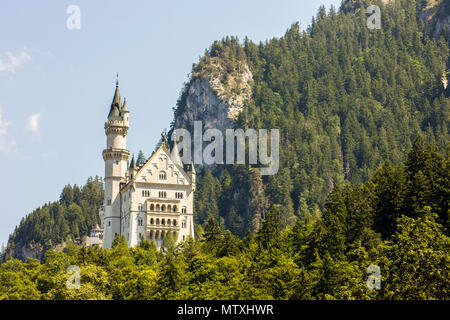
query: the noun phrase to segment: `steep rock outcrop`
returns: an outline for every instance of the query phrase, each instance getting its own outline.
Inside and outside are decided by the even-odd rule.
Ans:
[[[252,74],[247,65],[242,62],[233,62],[230,70],[230,66],[225,66],[225,62],[216,57],[206,62],[203,61],[195,66],[191,79],[185,90],[185,95],[182,108],[179,111],[175,119],[174,128],[192,128],[193,122],[199,120],[203,121],[204,128],[216,128],[222,131],[233,126],[234,121],[242,110],[246,101],[250,100],[252,93]]]

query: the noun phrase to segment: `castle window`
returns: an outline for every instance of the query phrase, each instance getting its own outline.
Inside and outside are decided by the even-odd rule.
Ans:
[[[138,205],[138,210],[141,211],[143,210],[143,205],[141,204]]]
[[[158,224],[160,223],[158,217],[156,220],[156,225],[160,225]]]
[[[181,192],[176,192],[175,194],[175,198],[178,199],[183,199],[183,193]]]
[[[159,198],[166,198],[167,197],[167,193],[164,191],[159,191],[158,196],[159,194]]]
[[[166,209],[165,205],[162,205],[161,208],[161,212],[165,212],[166,210]]]
[[[108,199],[107,201],[107,205],[111,205],[111,199]]]
[[[161,222],[162,225],[165,225],[165,219],[162,219]]]
[[[182,228],[186,228],[186,221],[182,221]]]
[[[177,221],[175,220],[173,220],[173,226],[176,226],[177,225]]]
[[[150,211],[154,211],[155,207],[154,209],[154,204],[151,204],[150,207]]]
[[[150,195],[150,191],[146,190],[143,190],[142,193],[142,197],[149,197]]]
[[[170,226],[171,225],[171,221],[169,218],[167,221],[167,225]]]
[[[111,225],[111,221],[108,221],[108,227],[112,226]]]
[[[162,180],[166,180],[167,178],[166,173],[163,171],[162,170],[159,174],[159,179]]]
[[[143,234],[139,233],[139,239],[141,239],[142,235]]]
[[[138,221],[138,226],[143,226],[143,221],[144,220],[140,219]]]
[[[178,210],[177,206],[175,205],[174,204],[173,211],[173,212],[177,212]]]
[[[187,211],[186,207],[183,207],[182,209],[182,213],[185,214]]]

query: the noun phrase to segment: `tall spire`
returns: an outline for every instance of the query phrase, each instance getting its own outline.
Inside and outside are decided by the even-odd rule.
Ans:
[[[118,76],[118,72],[116,75],[116,87],[113,99],[111,105],[110,111],[108,117],[108,118],[112,116],[120,116],[122,106],[119,88]]]
[[[129,169],[135,169],[136,165],[135,163],[134,154],[133,154],[131,162]]]

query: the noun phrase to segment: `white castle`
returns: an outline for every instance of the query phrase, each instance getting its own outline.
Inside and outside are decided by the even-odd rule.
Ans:
[[[125,237],[130,248],[140,243],[141,237],[155,242],[159,249],[162,245],[164,238],[171,232],[177,242],[183,241],[189,236],[194,237],[193,212],[193,202],[196,180],[195,168],[192,164],[183,166],[178,159],[173,159],[164,139],[159,148],[142,164],[137,166],[133,157],[128,167],[128,160],[131,152],[126,149],[126,138],[129,127],[129,118],[130,114],[125,98],[122,104],[117,80],[114,96],[109,114],[104,128],[107,138],[107,145],[102,154],[105,162],[105,174],[104,178],[105,190],[104,204],[99,211],[103,233],[103,248],[111,248],[116,236],[121,235]]]

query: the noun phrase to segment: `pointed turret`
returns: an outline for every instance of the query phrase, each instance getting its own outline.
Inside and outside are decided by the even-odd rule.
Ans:
[[[127,106],[126,99],[125,97],[124,100],[121,110],[122,114],[127,113],[129,113],[129,110]]]
[[[137,169],[135,161],[134,154],[133,154],[128,171],[130,181],[131,180],[133,180],[137,171]]]
[[[122,107],[121,99],[120,95],[118,79],[116,81],[116,87],[113,99],[111,104],[111,108],[108,117],[109,118],[113,116],[117,117],[120,116]]]
[[[134,154],[133,154],[129,169],[135,169],[136,165],[135,163]]]

